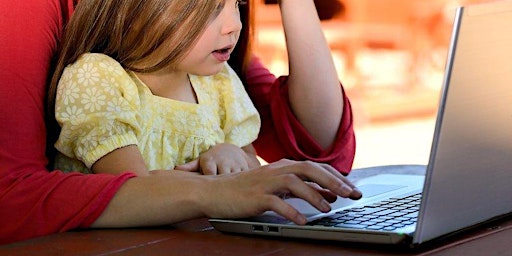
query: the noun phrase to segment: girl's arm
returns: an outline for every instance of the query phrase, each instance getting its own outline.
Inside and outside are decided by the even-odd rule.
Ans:
[[[342,90],[328,45],[322,30],[313,0],[281,0],[279,4],[281,11],[282,19],[286,40],[289,62],[289,76],[288,80],[290,105],[297,118],[323,149],[328,148],[335,140],[343,113],[343,99]]]
[[[129,145],[124,147],[117,149],[109,153],[101,158],[93,164],[91,169],[95,173],[100,173],[119,174],[125,172],[129,170],[139,176],[146,176],[150,174],[146,166],[143,158],[137,146],[135,145]]]

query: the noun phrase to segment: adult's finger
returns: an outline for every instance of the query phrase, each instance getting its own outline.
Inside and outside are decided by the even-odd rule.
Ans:
[[[273,195],[271,195],[268,199],[264,200],[268,203],[268,205],[264,207],[275,212],[285,218],[299,225],[303,225],[307,223],[307,220],[304,215],[303,215],[296,209],[277,196]]]
[[[292,167],[284,168],[286,172],[295,174],[305,181],[312,181],[325,188],[342,197],[347,197],[356,199],[361,197],[362,193],[345,177],[337,172],[332,166],[309,161],[305,161],[301,162],[295,162]]]
[[[351,187],[351,188],[355,191],[348,196],[353,199],[357,199],[361,198],[362,194],[361,191],[357,189],[357,188],[347,177],[343,175],[330,165],[322,163],[321,165],[327,170],[331,172],[334,175],[339,178],[346,184]]]
[[[323,196],[325,200],[326,200],[330,203],[332,203],[336,201],[337,199],[337,195],[334,194],[330,191],[319,186],[318,184],[310,182],[308,182],[306,183],[310,186]]]
[[[327,212],[331,210],[329,203],[317,189],[315,189],[311,186],[298,177],[292,174],[285,174],[278,178],[282,179],[282,184],[286,185],[286,190],[291,194],[296,197],[301,198],[310,203],[314,207],[323,212]]]

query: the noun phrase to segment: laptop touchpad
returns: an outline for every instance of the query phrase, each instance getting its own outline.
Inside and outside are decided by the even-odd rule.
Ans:
[[[402,188],[407,187],[403,185],[382,184],[366,184],[358,186],[358,189],[362,191],[363,195],[364,198],[368,198],[388,192]]]

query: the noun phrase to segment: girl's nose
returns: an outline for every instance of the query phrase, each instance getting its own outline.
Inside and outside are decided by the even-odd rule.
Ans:
[[[242,29],[242,24],[240,18],[239,12],[238,11],[234,11],[233,13],[228,14],[225,20],[224,25],[222,29],[222,33],[225,34],[229,34],[233,33],[238,32]]]

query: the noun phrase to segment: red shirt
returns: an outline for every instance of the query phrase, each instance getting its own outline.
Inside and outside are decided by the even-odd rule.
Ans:
[[[26,0],[20,1],[0,0],[0,32],[0,117],[0,244],[16,241],[77,228],[87,228],[96,220],[125,181],[135,176],[130,173],[118,175],[84,175],[76,173],[65,174],[58,171],[49,172],[46,168],[45,146],[44,99],[51,59],[55,52],[63,24],[68,20],[73,7],[73,0]],[[345,110],[337,141],[328,150],[322,150],[295,118],[289,108],[286,81],[285,77],[277,79],[255,59],[251,65],[248,77],[250,82],[247,86],[249,94],[260,112],[262,119],[262,128],[259,139],[254,143],[258,153],[268,161],[273,161],[284,157],[298,160],[307,159],[330,163],[343,173],[348,173],[352,164],[355,151],[355,143],[352,125],[352,115],[348,99],[345,98]]]
[[[81,227],[89,227],[103,211],[122,184],[133,175],[129,173],[117,176],[107,175],[97,175],[65,174],[56,171],[50,172],[46,171],[45,142],[46,133],[44,121],[44,99],[51,58],[55,52],[57,41],[60,35],[61,29],[71,10],[65,1],[55,0],[24,0],[20,1],[0,0],[0,8],[3,12],[0,16],[0,189],[0,244],[68,230]]]

